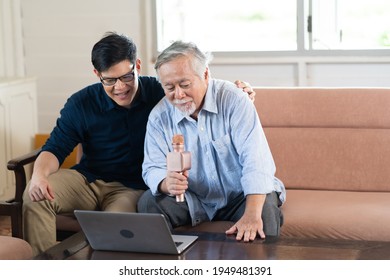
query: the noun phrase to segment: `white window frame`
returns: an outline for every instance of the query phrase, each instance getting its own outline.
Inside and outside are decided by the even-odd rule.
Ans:
[[[275,57],[287,59],[288,61],[297,57],[309,57],[313,58],[326,57],[344,57],[348,61],[353,61],[355,57],[373,58],[374,61],[381,57],[390,57],[390,50],[386,49],[349,50],[316,50],[312,49],[312,33],[307,32],[308,26],[308,16],[312,16],[312,11],[311,2],[320,0],[297,0],[297,50],[285,51],[251,51],[223,52],[213,51],[214,61],[220,62],[225,61],[231,63],[238,60],[243,63],[248,62],[255,62],[265,58],[272,58],[273,62]],[[158,35],[157,8],[156,1],[152,0],[151,5],[152,11],[152,30],[153,38],[152,42],[153,54],[155,58],[158,54],[157,45]],[[254,60],[253,58],[258,58]]]

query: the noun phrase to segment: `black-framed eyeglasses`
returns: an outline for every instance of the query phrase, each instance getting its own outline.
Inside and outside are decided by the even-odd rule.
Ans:
[[[131,72],[128,73],[120,77],[116,78],[106,78],[100,77],[100,81],[101,81],[103,85],[107,86],[111,86],[115,85],[118,79],[122,82],[125,83],[129,83],[133,81],[135,77],[135,74],[134,69],[135,65],[133,65]]]

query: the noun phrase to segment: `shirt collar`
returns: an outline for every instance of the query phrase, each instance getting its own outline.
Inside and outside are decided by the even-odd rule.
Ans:
[[[217,99],[216,97],[217,93],[215,89],[214,91],[215,84],[213,79],[210,79],[208,83],[208,86],[207,91],[205,97],[205,99],[202,110],[204,110],[213,113],[218,114]]]
[[[100,82],[100,86],[102,94],[101,93],[102,99],[102,111],[106,111],[106,112],[114,109],[116,104],[115,103],[108,95],[105,91],[105,90],[102,84]]]

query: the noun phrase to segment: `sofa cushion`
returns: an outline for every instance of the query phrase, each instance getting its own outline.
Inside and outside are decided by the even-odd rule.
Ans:
[[[276,164],[276,176],[282,180],[288,189],[311,189],[326,190],[386,192],[390,192],[390,174],[389,170],[390,162],[390,129],[365,129],[343,128],[319,128],[276,127],[272,128],[265,128],[265,133]]]
[[[287,190],[287,202],[281,207],[284,214],[284,224],[281,230],[281,235],[286,237],[343,239],[356,240],[379,241],[390,241],[390,216],[388,213],[390,197],[390,193],[372,192],[327,191],[305,190]]]
[[[295,88],[255,88],[256,93],[255,104],[261,120],[264,127],[337,127],[341,128],[345,127],[362,128],[390,128],[390,89],[380,88]]]

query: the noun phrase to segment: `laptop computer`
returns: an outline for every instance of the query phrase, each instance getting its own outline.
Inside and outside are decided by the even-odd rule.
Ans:
[[[180,254],[192,244],[198,237],[191,235],[172,235],[164,216],[162,214],[144,213],[135,213],[113,212],[99,211],[79,210],[75,210],[74,213],[90,245],[94,250],[115,251],[169,254]]]

